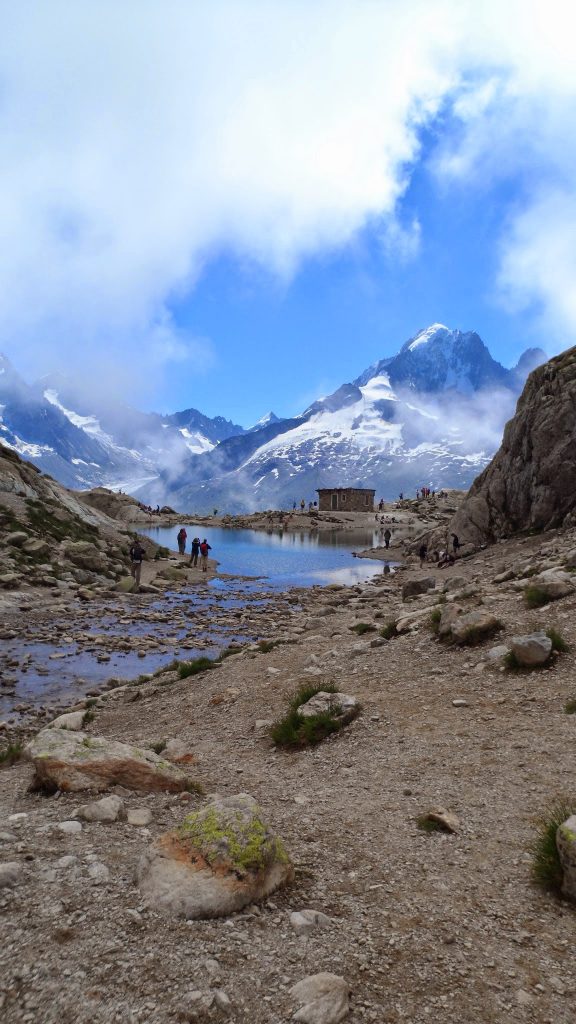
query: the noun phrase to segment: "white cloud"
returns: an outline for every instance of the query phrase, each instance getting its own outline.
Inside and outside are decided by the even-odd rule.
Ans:
[[[0,113],[0,348],[19,349],[42,370],[55,364],[42,345],[57,347],[65,360],[119,363],[135,354],[147,365],[180,357],[188,347],[200,358],[203,342],[175,330],[166,311],[171,300],[192,288],[207,261],[224,250],[288,277],[307,256],[348,244],[365,225],[374,222],[383,237],[401,242],[405,259],[418,248],[418,221],[407,233],[394,219],[419,151],[418,133],[450,98],[460,97],[455,113],[465,129],[456,148],[444,153],[441,175],[468,174],[474,166],[499,174],[503,153],[511,167],[517,167],[516,141],[542,155],[547,145],[558,152],[558,135],[570,113],[574,86],[573,55],[564,2],[450,0],[305,0],[214,0],[192,3],[187,0],[82,0],[24,1],[4,7],[0,55],[1,100]],[[537,133],[530,121],[537,109],[551,115]],[[523,288],[541,289],[527,264]],[[511,117],[512,132],[503,131],[503,116]],[[523,235],[512,226],[511,241]]]

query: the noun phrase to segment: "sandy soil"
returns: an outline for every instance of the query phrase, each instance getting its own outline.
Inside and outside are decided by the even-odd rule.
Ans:
[[[322,969],[345,976],[352,993],[351,1021],[469,1024],[500,1022],[567,1024],[575,1019],[576,967],[573,955],[576,911],[534,887],[530,878],[530,848],[538,815],[560,794],[575,794],[574,717],[563,713],[566,700],[575,696],[574,653],[558,655],[547,669],[518,673],[487,666],[483,655],[497,640],[471,649],[440,645],[425,619],[415,630],[373,647],[376,631],[359,638],[349,627],[360,621],[380,626],[404,610],[425,607],[435,596],[401,605],[403,575],[372,585],[298,592],[294,604],[271,610],[268,633],[281,641],[269,654],[249,648],[214,671],[179,682],[173,675],[110,693],[98,703],[90,732],[145,744],[176,735],[192,748],[197,760],[190,770],[209,792],[249,792],[258,799],[297,865],[295,883],[264,903],[225,920],[191,923],[172,921],[146,909],[134,882],[134,865],[146,844],[180,820],[184,811],[182,797],[125,795],[127,806],[149,806],[154,816],[148,832],[123,824],[85,825],[80,836],[65,836],[57,828],[86,797],[62,794],[55,799],[27,793],[32,768],[24,762],[0,771],[2,860],[23,862],[26,878],[17,888],[1,891],[0,1002],[7,1022],[163,1022],[227,1019],[216,1007],[198,1017],[194,992],[226,992],[231,1004],[227,1020],[255,1024],[288,1022],[297,1008],[288,993],[292,984]],[[508,566],[526,569],[558,563],[576,539],[573,534],[518,539],[496,546],[445,571],[435,570],[439,587],[453,575],[463,576],[504,623],[503,638],[541,626],[555,626],[576,650],[576,595],[530,612],[512,583],[493,584],[494,576]],[[363,714],[345,731],[313,750],[291,753],[275,750],[257,720],[274,720],[301,681],[333,681],[362,700]],[[415,817],[438,804],[457,814],[462,824],[456,835],[423,833]],[[310,906],[331,916],[332,925],[305,938],[291,930],[288,912]],[[96,882],[88,872],[95,860],[109,868],[109,880]]]

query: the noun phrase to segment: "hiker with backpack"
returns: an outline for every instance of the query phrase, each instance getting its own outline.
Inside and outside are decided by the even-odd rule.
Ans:
[[[181,527],[177,535],[177,541],[179,553],[181,556],[185,553],[187,533],[184,527]]]
[[[211,549],[211,545],[209,545],[205,537],[200,546],[200,554],[201,568],[203,572],[207,572],[208,564],[208,553]]]
[[[131,574],[135,581],[134,593],[139,591],[142,563],[145,556],[145,551],[137,536],[130,548]]]
[[[196,567],[198,566],[198,558],[200,550],[200,539],[196,536],[192,541],[191,546],[190,565]]]

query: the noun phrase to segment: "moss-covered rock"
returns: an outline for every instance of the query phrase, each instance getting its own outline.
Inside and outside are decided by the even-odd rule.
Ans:
[[[149,905],[174,915],[190,918],[207,918],[225,916],[263,898],[293,877],[293,867],[281,841],[267,825],[255,800],[246,793],[231,797],[217,798],[199,811],[188,815],[178,828],[160,837],[143,857],[139,867],[138,876],[140,887]]]

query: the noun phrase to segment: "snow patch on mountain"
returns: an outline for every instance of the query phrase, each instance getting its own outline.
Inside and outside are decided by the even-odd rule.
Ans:
[[[450,333],[449,329],[444,324],[436,323],[418,333],[407,345],[408,351],[412,351],[421,345],[425,344],[441,331]]]

